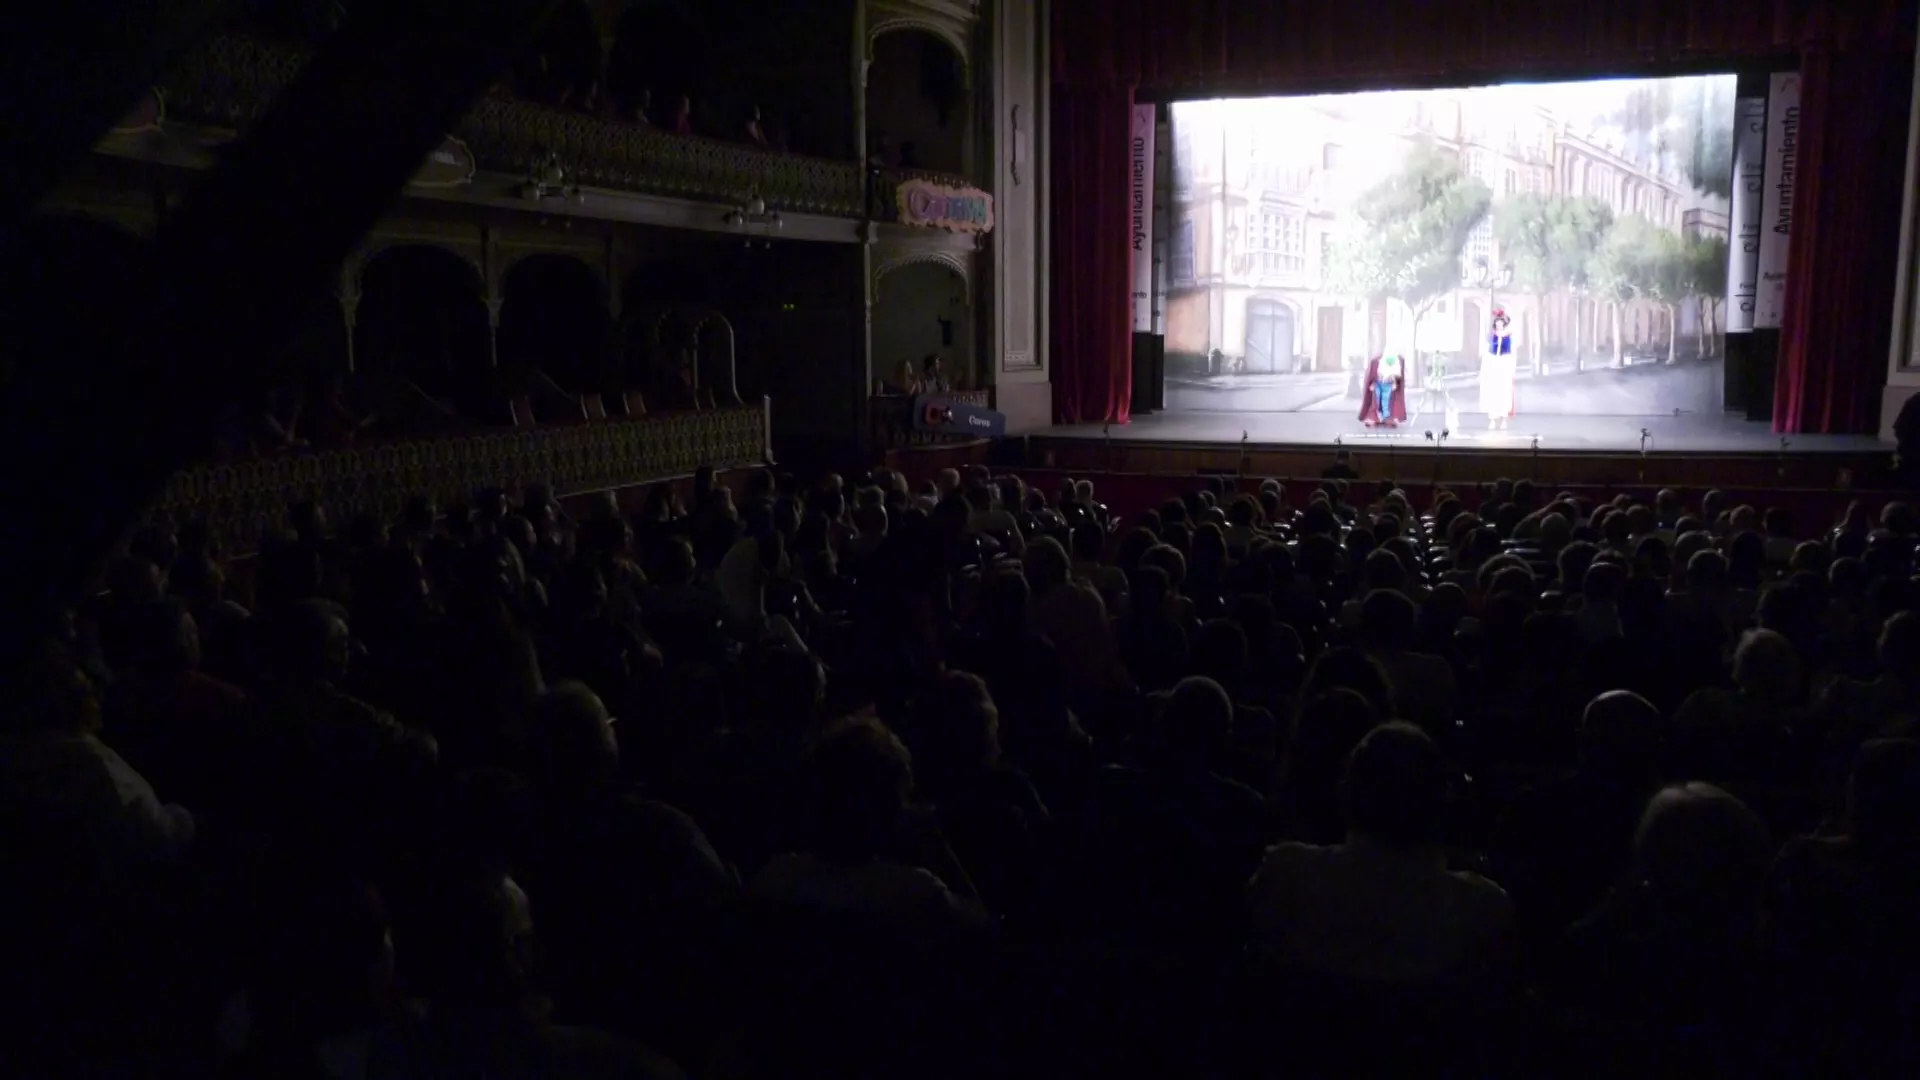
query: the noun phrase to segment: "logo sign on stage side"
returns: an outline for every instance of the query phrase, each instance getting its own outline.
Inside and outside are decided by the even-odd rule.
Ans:
[[[1132,327],[1134,332],[1146,333],[1152,330],[1152,209],[1156,109],[1154,105],[1133,105],[1129,151],[1130,191],[1129,208],[1129,242],[1130,246]]]
[[[1006,416],[999,411],[946,397],[922,395],[914,400],[913,424],[916,430],[939,432],[943,434],[981,438],[1001,438],[1006,433]]]
[[[986,233],[994,227],[992,196],[985,192],[969,188],[955,188],[915,179],[900,184],[897,194],[899,220],[903,224],[934,228],[963,233]]]
[[[1797,155],[1800,131],[1800,75],[1796,72],[1773,74],[1770,79],[1767,122],[1766,160],[1763,183],[1758,283],[1754,324],[1755,329],[1779,329],[1784,310],[1797,169]]]
[[[1744,333],[1752,331],[1756,312],[1762,231],[1762,206],[1765,183],[1767,98],[1751,97],[1737,100],[1730,215],[1733,241],[1728,246],[1729,307],[1726,325],[1726,333]]]

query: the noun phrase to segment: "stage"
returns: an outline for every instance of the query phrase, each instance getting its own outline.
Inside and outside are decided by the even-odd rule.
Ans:
[[[1457,483],[1515,476],[1571,484],[1639,484],[1784,487],[1833,490],[1887,489],[1894,445],[1868,435],[1775,435],[1768,425],[1725,414],[1652,417],[1569,415],[1517,416],[1506,431],[1487,431],[1484,414],[1464,413],[1460,430],[1446,432],[1426,417],[1398,428],[1367,428],[1346,412],[1237,412],[1185,410],[1138,416],[1125,425],[1058,425],[1026,436],[1026,460],[1059,468],[1141,473],[1237,472],[1251,475],[1312,476],[1331,463],[1336,450],[1347,450],[1363,476],[1439,476]]]
[[[1450,431],[1444,445],[1451,450],[1532,451],[1536,439],[1541,452],[1661,453],[1776,454],[1784,449],[1794,454],[1856,454],[1890,453],[1893,445],[1869,436],[1788,436],[1784,441],[1766,425],[1734,416],[1623,417],[1617,416],[1521,416],[1511,419],[1508,431],[1488,431],[1484,414],[1465,413],[1459,430]],[[1429,433],[1437,445],[1443,429],[1435,419],[1423,418],[1397,428],[1367,428],[1346,412],[1231,412],[1193,410],[1136,416],[1127,425],[1059,425],[1045,431],[1045,437],[1069,439],[1123,439],[1131,442],[1211,445],[1248,443],[1259,448],[1325,448],[1338,441],[1352,450],[1427,447]]]

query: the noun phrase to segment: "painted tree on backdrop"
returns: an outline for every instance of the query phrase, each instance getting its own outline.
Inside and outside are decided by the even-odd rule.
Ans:
[[[1731,195],[1735,81],[1731,76],[1706,76],[1689,78],[1652,80],[1635,83],[1620,106],[1608,119],[1624,138],[1624,155],[1665,176],[1685,179],[1697,191],[1724,199]]]
[[[1636,275],[1642,295],[1660,307],[1667,316],[1667,354],[1665,362],[1669,366],[1677,361],[1678,313],[1680,302],[1692,294],[1690,258],[1681,238],[1677,234],[1662,229],[1654,228],[1641,238],[1642,248],[1636,267]]]
[[[1696,356],[1703,358],[1718,355],[1720,338],[1718,309],[1725,296],[1727,283],[1729,250],[1726,238],[1712,235],[1690,240],[1687,246],[1687,286],[1699,309],[1699,335],[1696,342]]]
[[[1622,344],[1622,314],[1624,306],[1645,295],[1649,281],[1647,255],[1660,244],[1656,234],[1662,232],[1637,215],[1626,215],[1615,220],[1594,252],[1587,269],[1596,300],[1606,301],[1609,311],[1611,330],[1612,367],[1624,367]]]
[[[1355,200],[1344,238],[1334,245],[1327,275],[1330,289],[1367,300],[1393,299],[1405,304],[1413,316],[1413,339],[1417,348],[1421,321],[1437,301],[1459,286],[1461,253],[1472,231],[1488,214],[1493,197],[1486,184],[1462,171],[1456,158],[1424,142],[1409,152],[1399,171],[1363,191]],[[1417,385],[1422,364],[1413,363],[1408,383]]]
[[[1503,200],[1494,211],[1494,234],[1503,258],[1514,267],[1514,286],[1533,297],[1536,327],[1543,323],[1545,297],[1561,289],[1584,291],[1588,286],[1590,260],[1614,221],[1611,210],[1603,201],[1590,197],[1568,198],[1537,194],[1523,194]],[[1535,332],[1527,345],[1536,373],[1543,373],[1542,334]],[[1578,336],[1579,318],[1575,315],[1573,352],[1577,371],[1581,354]]]

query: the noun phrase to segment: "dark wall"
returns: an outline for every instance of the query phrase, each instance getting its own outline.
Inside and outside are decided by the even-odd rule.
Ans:
[[[777,241],[770,247],[757,240],[750,248],[739,237],[648,229],[638,232],[640,255],[624,282],[622,335],[627,383],[638,386],[652,381],[641,376],[650,338],[647,328],[661,309],[679,306],[719,310],[734,327],[736,351],[735,381],[743,400],[772,397],[775,432],[834,433],[854,431],[858,398],[863,391],[863,259],[855,245]]]
[[[676,0],[631,3],[620,16],[609,80],[618,97],[642,86],[651,91],[650,117],[657,125],[666,123],[682,93],[693,99],[696,132],[720,138],[738,138],[750,106],[759,105],[768,134],[784,129],[791,150],[819,156],[845,158],[853,156],[851,67],[854,0],[714,0],[698,3]]]

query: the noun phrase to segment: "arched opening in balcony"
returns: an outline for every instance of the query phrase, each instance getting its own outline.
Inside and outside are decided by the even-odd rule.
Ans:
[[[534,254],[516,261],[505,274],[497,342],[500,364],[505,377],[516,386],[526,387],[546,379],[569,395],[598,395],[620,388],[611,361],[612,328],[605,286],[600,275],[578,258],[557,254]]]
[[[882,30],[872,42],[866,84],[867,151],[870,163],[907,170],[929,170],[964,176],[968,173],[968,126],[971,122],[971,85],[965,57],[955,42],[923,28],[911,26]]]
[[[878,281],[873,315],[871,379],[880,381],[890,393],[911,392],[917,383],[923,389],[968,389],[977,386],[973,352],[973,321],[968,284],[962,272],[948,261],[912,261],[896,268],[883,270]],[[946,386],[929,385],[932,358],[940,359],[937,376]]]
[[[466,259],[444,248],[426,245],[397,245],[376,253],[361,270],[354,334],[355,369],[373,380],[398,379],[424,397],[443,403],[468,419],[489,424],[505,422],[505,407],[491,364],[490,327],[480,270]]]

